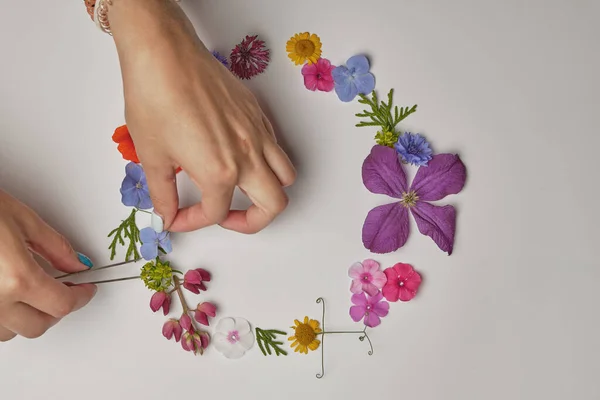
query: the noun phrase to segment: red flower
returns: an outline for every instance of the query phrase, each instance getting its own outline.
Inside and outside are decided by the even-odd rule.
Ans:
[[[117,149],[122,155],[125,160],[131,161],[135,163],[140,163],[134,144],[127,126],[124,125],[117,128],[114,133],[112,137],[113,141],[118,144]]]
[[[246,36],[246,38],[232,50],[230,57],[231,65],[231,71],[241,79],[249,79],[259,74],[263,73],[266,69],[270,60],[270,50],[265,47],[265,42],[257,39],[257,35],[253,36]]]
[[[184,330],[191,332],[193,332],[192,322],[190,316],[184,313],[181,318],[180,317],[179,323]]]
[[[304,82],[305,86],[308,90],[315,91],[317,90],[325,92],[330,92],[334,89],[335,83],[331,73],[336,66],[331,65],[330,61],[321,57],[315,64],[305,64],[302,69],[302,74],[304,77]]]
[[[204,349],[208,347],[210,340],[208,333],[204,332],[187,332],[183,334],[181,342],[182,347],[185,351],[194,352],[194,354],[203,354]]]
[[[150,306],[153,312],[157,312],[161,308],[163,308],[164,315],[167,315],[169,312],[171,301],[170,295],[162,291],[157,292],[151,297]]]
[[[169,340],[174,336],[176,341],[179,342],[181,338],[183,331],[179,321],[173,319],[169,319],[163,326],[162,331],[163,336]]]
[[[204,325],[209,326],[209,322],[208,317],[216,317],[216,307],[213,303],[205,302],[198,305],[197,309],[196,309],[194,317],[197,322]]]
[[[184,276],[184,281],[183,286],[188,290],[198,295],[201,291],[206,291],[207,289],[204,283],[211,280],[210,273],[203,269],[195,269],[187,272]]]
[[[382,293],[387,300],[391,302],[395,302],[399,300],[404,301],[408,301],[414,298],[421,283],[421,277],[419,273],[414,270],[412,266],[408,264],[399,263],[387,269],[384,272],[387,278],[387,282],[382,289]]]

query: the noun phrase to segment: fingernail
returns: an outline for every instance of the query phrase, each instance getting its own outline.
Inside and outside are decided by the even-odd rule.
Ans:
[[[164,229],[164,223],[163,219],[160,215],[153,211],[151,218],[151,227],[158,233],[162,233]]]
[[[85,255],[81,253],[77,252],[77,256],[80,262],[81,263],[86,266],[86,267],[91,268],[93,267],[93,263],[90,258]]]

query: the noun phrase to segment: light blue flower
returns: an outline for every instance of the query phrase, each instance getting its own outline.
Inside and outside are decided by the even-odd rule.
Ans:
[[[351,102],[359,94],[369,94],[375,89],[375,79],[372,73],[370,73],[370,67],[368,59],[362,55],[356,55],[347,60],[346,66],[338,66],[331,72],[335,82],[335,91],[342,102]]]
[[[156,258],[159,253],[159,247],[167,254],[172,251],[172,244],[171,244],[169,232],[165,231],[161,233],[157,233],[152,227],[148,227],[141,230],[139,235],[142,245],[140,250],[143,258],[146,260],[150,261]]]
[[[428,142],[421,134],[413,134],[409,132],[406,132],[398,138],[397,142],[394,146],[397,152],[401,157],[404,162],[419,166],[426,166],[432,158],[432,151]]]
[[[120,191],[122,195],[122,202],[125,206],[134,207],[141,209],[149,209],[153,207],[148,188],[145,174],[143,168],[135,163],[131,162],[126,165],[126,175],[122,183]]]

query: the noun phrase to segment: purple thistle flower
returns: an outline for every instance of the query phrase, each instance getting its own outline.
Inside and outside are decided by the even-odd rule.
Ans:
[[[136,207],[140,209],[149,209],[153,207],[148,188],[145,174],[143,168],[138,164],[131,162],[126,165],[126,175],[122,183],[120,191],[122,195],[122,202],[125,206]]]
[[[466,179],[466,169],[458,155],[448,154],[440,154],[433,156],[427,167],[419,168],[411,186],[408,185],[406,177],[396,151],[388,147],[378,145],[373,147],[363,164],[362,173],[363,183],[371,193],[384,194],[399,200],[392,203],[374,208],[369,212],[363,225],[362,238],[365,247],[375,253],[388,253],[396,250],[405,245],[409,235],[409,209],[412,214],[421,233],[431,237],[441,250],[451,254],[453,249],[456,221],[456,211],[451,205],[441,206],[433,205],[427,202],[440,200],[451,194],[458,194],[464,186]]]
[[[212,55],[227,68],[229,69],[229,63],[227,57],[224,56],[217,51],[212,51]]]
[[[432,151],[429,144],[423,136],[419,134],[415,134],[408,132],[406,132],[398,138],[398,140],[394,147],[404,162],[418,166],[426,166],[432,158]]]
[[[172,246],[169,235],[169,232],[165,231],[161,233],[157,233],[152,227],[148,227],[140,230],[140,240],[142,244],[140,251],[144,259],[150,261],[158,257],[159,251],[159,246],[166,253],[170,253],[172,250]]]

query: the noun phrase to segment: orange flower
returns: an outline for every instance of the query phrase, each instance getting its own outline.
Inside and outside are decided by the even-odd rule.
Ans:
[[[125,160],[131,161],[136,163],[140,163],[139,159],[137,155],[134,143],[131,137],[128,129],[126,125],[124,125],[117,128],[114,133],[112,137],[113,141],[118,144],[117,149],[122,155]]]
[[[124,125],[117,128],[114,133],[112,137],[113,141],[118,144],[118,150],[122,155],[125,160],[131,161],[138,164],[140,163],[134,144],[127,126]],[[182,167],[178,167],[176,171],[178,173],[182,171]]]

